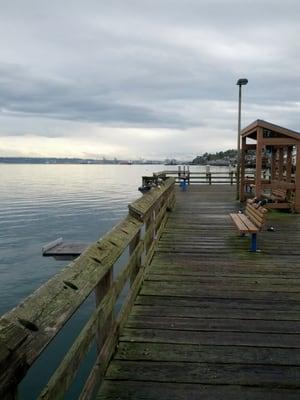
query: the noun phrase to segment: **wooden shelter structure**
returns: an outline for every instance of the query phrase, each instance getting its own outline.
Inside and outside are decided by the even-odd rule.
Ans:
[[[256,120],[241,131],[241,171],[240,200],[244,201],[246,197],[246,189],[251,184],[255,191],[255,196],[259,199],[263,197],[267,191],[271,196],[273,191],[280,190],[286,195],[282,202],[274,202],[273,207],[270,202],[270,208],[293,208],[294,211],[300,212],[300,133],[282,127],[262,120]],[[246,176],[246,158],[248,150],[255,150],[255,174],[254,178],[250,179]]]

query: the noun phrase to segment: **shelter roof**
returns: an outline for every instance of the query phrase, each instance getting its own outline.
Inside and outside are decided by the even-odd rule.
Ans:
[[[258,119],[246,127],[241,131],[241,136],[243,137],[247,137],[256,138],[256,134],[257,130],[259,127],[263,128],[268,131],[278,134],[282,136],[290,137],[295,139],[300,140],[300,132],[298,132],[279,126],[268,122],[263,120]]]

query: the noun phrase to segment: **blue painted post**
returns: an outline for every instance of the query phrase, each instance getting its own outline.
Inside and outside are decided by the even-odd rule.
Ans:
[[[251,251],[254,252],[258,251],[257,250],[257,235],[256,233],[252,233],[251,247]]]
[[[186,179],[181,179],[180,184],[180,186],[182,191],[186,191],[187,186]]]

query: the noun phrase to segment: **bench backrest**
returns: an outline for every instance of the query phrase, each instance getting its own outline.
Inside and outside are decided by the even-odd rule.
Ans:
[[[287,194],[287,190],[283,189],[276,188],[278,189],[273,189],[272,191],[272,195],[273,195],[279,198],[282,198],[282,200],[285,200]]]
[[[245,213],[246,215],[256,227],[260,230],[261,230],[266,220],[266,215],[268,211],[267,209],[261,206],[260,205],[259,207],[257,203],[247,203]]]

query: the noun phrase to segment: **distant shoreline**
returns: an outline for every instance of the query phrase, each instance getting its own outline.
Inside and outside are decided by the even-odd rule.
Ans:
[[[68,158],[44,158],[40,157],[36,158],[32,157],[0,157],[0,164],[39,164],[54,165],[59,164],[94,165],[155,165],[159,164],[160,165],[164,163],[164,161],[158,160],[148,160],[144,161],[134,160],[100,160],[90,159]]]

